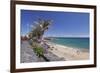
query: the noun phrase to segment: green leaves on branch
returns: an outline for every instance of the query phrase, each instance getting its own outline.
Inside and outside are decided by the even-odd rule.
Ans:
[[[43,56],[44,48],[39,44],[43,41],[38,41],[41,40],[42,40],[44,34],[47,29],[48,31],[49,25],[53,24],[52,23],[52,20],[42,19],[39,18],[37,21],[35,21],[33,25],[31,30],[28,35],[29,39],[34,51],[35,51],[35,52],[39,57],[42,56]]]
[[[36,46],[35,51],[38,57],[41,57],[43,54],[43,48],[41,47],[37,47]]]
[[[37,43],[35,42],[34,41],[32,45],[33,49],[38,57],[41,57],[42,56],[44,51],[42,47],[40,47],[42,46]]]

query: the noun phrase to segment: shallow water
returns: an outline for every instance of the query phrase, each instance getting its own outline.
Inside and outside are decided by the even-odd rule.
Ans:
[[[76,48],[83,49],[89,49],[89,38],[70,38],[66,37],[68,38],[62,37],[53,37],[53,39],[49,41],[51,42],[62,45]]]

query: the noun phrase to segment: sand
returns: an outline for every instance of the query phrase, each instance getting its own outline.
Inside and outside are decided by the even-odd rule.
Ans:
[[[61,58],[64,58],[66,60],[84,60],[89,59],[89,51],[83,51],[79,49],[65,46],[53,43],[49,42],[46,43],[51,46],[50,47],[48,50],[49,51],[56,55],[57,56]]]
[[[50,48],[47,49],[47,53],[44,53],[45,57],[46,57],[51,61],[61,61],[76,60],[85,60],[89,59],[89,51],[83,50],[85,51],[81,50],[78,50],[80,49],[65,46],[53,43],[47,41],[46,43],[51,46],[50,47]],[[22,45],[21,46],[21,63],[25,63],[36,62],[44,62],[46,61],[42,58],[40,58],[37,56],[36,55],[34,52],[34,51],[29,44],[28,41],[23,41]]]

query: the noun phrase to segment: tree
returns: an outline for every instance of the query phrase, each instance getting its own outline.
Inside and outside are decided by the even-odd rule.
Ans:
[[[44,47],[39,44],[41,41],[39,43],[39,40],[41,40],[45,31],[49,28],[49,25],[53,22],[50,20],[38,19],[39,20],[34,22],[34,26],[33,26],[31,31],[28,36],[29,36],[30,42],[31,46],[32,44],[33,49],[37,55],[37,56],[42,57],[47,61],[49,61],[43,54],[44,51],[43,48]]]
[[[32,30],[29,34],[29,38],[32,39],[41,39],[44,33],[49,27],[49,25],[53,22],[50,20],[38,19],[39,20],[35,22],[33,28],[32,26]]]

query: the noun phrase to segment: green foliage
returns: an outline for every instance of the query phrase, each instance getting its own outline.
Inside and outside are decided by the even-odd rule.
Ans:
[[[42,45],[37,44],[39,43],[33,42],[32,46],[34,51],[35,51],[36,54],[39,58],[42,54],[43,55],[44,50],[43,49],[41,46]]]
[[[43,54],[43,48],[42,47],[39,47],[35,48],[35,51],[38,57],[42,56]]]
[[[34,25],[28,35],[28,36],[30,40],[30,44],[33,48],[33,49],[38,56],[41,57],[39,56],[43,55],[43,51],[45,50],[43,48],[40,44],[39,46],[40,42],[39,44],[38,39],[41,39],[44,33],[44,32],[50,27],[48,26],[52,24],[52,20],[40,19],[37,20],[39,21],[35,21]]]
[[[38,46],[35,48],[34,49],[34,50],[37,56],[40,57],[43,55],[43,48]]]

